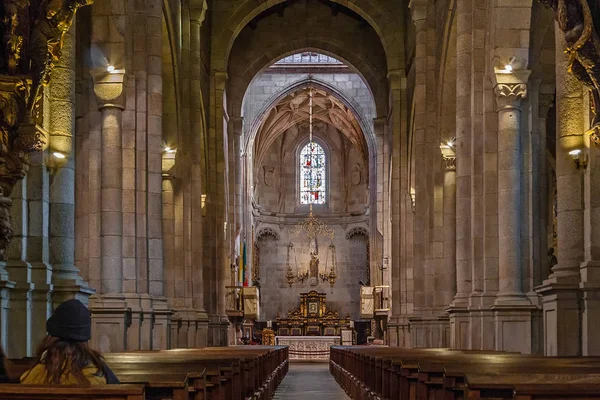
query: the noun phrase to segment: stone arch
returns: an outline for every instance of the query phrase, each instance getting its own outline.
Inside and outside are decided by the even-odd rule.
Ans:
[[[376,33],[368,27],[360,28],[356,22],[348,17],[326,15],[318,20],[299,25],[297,15],[287,16],[287,12],[285,17],[270,16],[261,21],[256,29],[247,28],[238,35],[230,53],[227,68],[229,80],[227,89],[229,102],[228,109],[230,115],[239,115],[241,108],[241,100],[252,80],[257,74],[282,57],[296,52],[310,49],[336,58],[343,61],[362,77],[373,94],[378,115],[388,115],[388,87],[387,74],[389,66],[386,60],[385,51]],[[278,40],[272,40],[273,32],[278,32]],[[295,7],[290,12],[300,13]],[[360,36],[359,42],[352,39]]]
[[[257,241],[263,239],[270,238],[274,240],[279,241],[280,239],[280,234],[274,228],[268,227],[264,227],[260,229],[259,229],[256,235],[256,239]]]
[[[376,142],[372,124],[362,118],[364,114],[359,104],[353,99],[343,93],[337,88],[327,82],[313,78],[298,81],[291,85],[283,91],[271,97],[261,109],[254,120],[250,122],[251,125],[245,133],[244,151],[247,152],[254,147],[254,142],[258,134],[260,127],[265,116],[271,108],[281,100],[297,90],[310,84],[314,87],[325,91],[335,96],[351,110],[358,121],[360,125],[369,150],[369,158],[374,158]]]
[[[357,237],[363,237],[368,241],[370,236],[369,232],[366,228],[362,227],[358,226],[360,227],[354,227],[347,231],[345,236],[347,240],[351,240]]]
[[[403,31],[401,22],[404,21],[404,9],[401,3],[393,2],[383,2],[376,0],[332,0],[332,2],[348,8],[364,18],[378,35],[385,50],[389,70],[403,69],[404,65],[404,53],[403,42],[397,39],[397,31]],[[275,6],[282,4],[286,0],[268,0],[258,3],[254,0],[240,0],[238,4],[221,25],[223,29],[216,33],[217,38],[213,46],[212,58],[214,70],[225,70],[235,41],[243,29],[256,17],[261,13]]]

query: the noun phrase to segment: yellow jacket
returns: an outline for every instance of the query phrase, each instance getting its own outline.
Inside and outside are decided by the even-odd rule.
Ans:
[[[46,380],[47,372],[44,364],[39,363],[26,372],[21,376],[20,381],[23,384],[47,384]],[[97,369],[94,365],[91,364],[83,369],[83,373],[91,385],[103,385],[107,384],[107,380],[103,373]],[[75,385],[79,384],[72,374],[66,374],[61,377],[60,385]]]

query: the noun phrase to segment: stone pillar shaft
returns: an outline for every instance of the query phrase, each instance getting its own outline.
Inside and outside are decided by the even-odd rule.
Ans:
[[[206,136],[206,126],[203,116],[203,105],[201,89],[201,65],[200,50],[201,46],[200,37],[201,26],[204,18],[203,10],[194,10],[191,15],[190,28],[190,75],[191,81],[190,116],[192,136],[191,140],[193,144],[191,157],[193,161],[191,168],[191,198],[196,200],[191,204],[191,235],[193,239],[191,245],[192,251],[193,301],[193,307],[202,314],[202,319],[206,318],[205,294],[208,289],[205,281],[204,262],[203,258],[204,254],[203,217],[202,219],[204,205],[201,199],[206,195],[203,185],[204,169],[205,165],[201,160],[203,152],[202,143]]]
[[[414,269],[414,298],[415,310],[426,308],[426,281],[428,277],[429,270],[426,259],[429,243],[429,231],[428,208],[429,201],[426,172],[429,168],[428,164],[426,140],[427,116],[427,93],[426,89],[427,71],[427,7],[419,1],[412,1],[411,6],[411,14],[415,27],[416,41],[414,66],[415,70],[415,83],[414,98],[415,104],[413,134],[413,154],[415,173],[414,189],[415,193],[415,209],[413,233],[414,265],[418,267]]]
[[[122,293],[122,281],[123,277],[122,262],[122,235],[123,229],[121,193],[122,189],[122,138],[121,125],[122,109],[112,106],[101,109],[102,126],[101,130],[102,138],[101,204],[101,243],[102,293]]]
[[[520,147],[521,118],[520,101],[526,94],[527,86],[518,82],[517,84],[497,84],[496,91],[498,106],[498,148],[499,168],[498,172],[499,220],[499,246],[501,250],[499,254],[499,289],[498,298],[514,298],[523,296],[521,278],[522,270],[520,241],[521,231],[520,216],[521,194],[521,152]]]
[[[456,158],[451,156],[444,156],[444,162],[445,166],[444,179],[443,199],[444,221],[444,275],[443,279],[444,283],[444,288],[442,296],[442,303],[447,306],[451,303],[456,293],[456,195]]]
[[[472,78],[471,74],[472,58],[472,0],[457,0],[457,77],[456,81],[457,87],[456,112],[457,116],[456,125],[456,159],[457,169],[456,186],[457,198],[456,221],[456,262],[457,292],[454,303],[457,306],[464,306],[471,291],[471,159],[471,84]]]

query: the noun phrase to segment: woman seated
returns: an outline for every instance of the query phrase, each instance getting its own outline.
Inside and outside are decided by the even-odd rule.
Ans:
[[[11,381],[11,377],[9,371],[9,363],[3,350],[1,346],[0,349],[0,383],[10,383]]]
[[[47,335],[40,345],[37,352],[38,361],[33,367],[21,376],[21,383],[28,384],[94,385],[109,384],[119,384],[118,380],[105,363],[101,354],[89,347],[87,343],[91,336],[91,319],[89,311],[80,301],[73,299],[60,304],[46,323]]]

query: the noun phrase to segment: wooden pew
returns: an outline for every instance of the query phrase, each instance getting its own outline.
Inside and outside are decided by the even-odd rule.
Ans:
[[[570,398],[571,393],[576,399],[575,392],[569,393],[568,388],[579,384],[591,387],[600,383],[600,358],[592,357],[555,358],[539,357],[509,353],[482,351],[467,351],[444,349],[416,349],[369,347],[332,347],[331,352],[330,369],[333,376],[353,399],[445,399],[512,398],[518,394],[525,399]],[[548,387],[553,387],[565,397],[547,397]],[[587,388],[577,392],[584,396],[591,392]]]
[[[229,400],[271,398],[288,369],[288,348],[283,346],[274,347],[262,346],[237,346],[231,347],[192,349],[183,349],[159,351],[138,351],[106,354],[104,359],[122,383],[134,384],[143,384],[146,389],[146,399],[190,399],[201,400],[208,399]],[[31,364],[32,360],[15,360],[15,369],[21,369],[23,373]]]
[[[171,373],[188,373],[188,388],[197,392],[204,391],[203,396],[198,394],[195,398],[220,398],[235,399],[255,397],[260,398],[270,398],[287,370],[287,348],[258,348],[258,346],[251,346],[244,348],[240,347],[229,348],[186,349],[151,352],[108,353],[105,357],[108,364],[118,377],[127,376],[127,382],[143,382],[135,381],[137,375],[142,375],[151,378],[167,371]],[[205,377],[200,373],[205,370]]]
[[[2,384],[0,387],[0,399],[7,400],[36,400],[40,399],[49,400],[79,400],[83,399],[90,400],[144,400],[144,385],[116,385],[96,386],[88,387],[51,385],[53,386],[33,385],[7,384]]]

